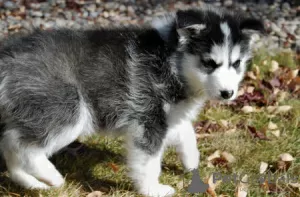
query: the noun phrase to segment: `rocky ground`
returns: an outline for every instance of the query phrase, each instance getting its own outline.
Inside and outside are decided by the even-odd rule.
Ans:
[[[216,6],[221,6],[236,11],[243,12],[247,15],[263,19],[267,28],[268,36],[258,42],[257,47],[264,46],[272,53],[282,49],[291,49],[300,52],[300,7],[292,3],[280,3],[277,1],[271,1],[271,4],[261,3],[255,3],[251,1],[246,1],[249,3],[241,3],[234,1],[227,0],[222,2],[217,0],[213,1],[188,0],[182,1],[176,1],[170,0],[166,1],[156,0],[119,0],[115,1],[95,0],[79,0],[75,1],[65,0],[40,0],[28,1],[16,0],[12,1],[6,0],[0,0],[0,38],[3,38],[12,33],[23,31],[28,31],[35,27],[46,29],[50,29],[59,27],[86,28],[95,25],[107,26],[123,24],[139,24],[150,21],[155,16],[160,15],[168,11],[172,11],[179,9],[201,7],[205,4],[212,4]]]

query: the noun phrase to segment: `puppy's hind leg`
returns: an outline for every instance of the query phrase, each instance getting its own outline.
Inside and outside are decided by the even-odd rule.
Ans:
[[[10,130],[5,132],[4,138],[0,141],[0,150],[2,153],[6,162],[7,167],[10,174],[11,179],[15,182],[26,188],[35,189],[47,189],[52,186],[57,187],[61,186],[64,182],[63,178],[53,165],[47,158],[41,149],[36,147],[24,146],[22,142],[17,138],[18,134],[18,130]]]

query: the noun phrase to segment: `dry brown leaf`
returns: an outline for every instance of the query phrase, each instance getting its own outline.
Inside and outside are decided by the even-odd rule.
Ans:
[[[221,153],[222,154],[220,155],[228,161],[228,163],[232,163],[236,161],[235,157],[230,153],[229,153],[225,151]]]
[[[229,124],[229,122],[227,120],[221,119],[220,122],[223,127],[228,128]]]
[[[244,106],[241,110],[245,113],[252,113],[256,111],[254,107],[250,106],[246,106],[248,105]]]
[[[176,187],[180,190],[182,190],[184,187],[184,180],[179,181],[176,185]]]
[[[237,96],[241,96],[244,95],[245,91],[244,88],[242,88],[238,91]]]
[[[280,91],[280,89],[278,88],[274,88],[273,93],[275,95],[277,95]]]
[[[278,106],[268,106],[267,109],[268,113],[272,113],[276,111],[277,107]]]
[[[248,175],[246,175],[242,177],[241,181],[238,185],[236,195],[236,197],[245,197],[247,196],[248,188],[249,188],[248,181]]]
[[[280,155],[279,154],[279,158],[280,160],[290,162],[288,161],[293,161],[294,159],[292,155],[288,153],[284,153]]]
[[[257,78],[254,73],[253,71],[248,71],[246,75],[248,77],[251,79],[256,80]]]
[[[274,72],[279,69],[279,63],[277,61],[273,60],[272,59],[271,64],[270,72]]]
[[[248,86],[246,90],[247,93],[252,94],[254,91],[255,87],[253,86]]]
[[[267,168],[268,168],[268,164],[264,162],[261,162],[260,167],[260,171],[259,169],[260,174],[264,174],[262,173],[266,172]]]
[[[262,63],[263,65],[267,65],[268,63],[267,59],[266,61],[265,59]]]
[[[285,100],[288,95],[288,93],[284,91],[280,91],[279,93],[278,102],[281,102]]]
[[[283,113],[288,111],[292,109],[292,107],[288,105],[284,105],[282,106],[278,106],[275,112],[276,113]]]
[[[282,173],[282,171],[286,172],[289,168],[291,166],[291,162],[288,162],[280,160],[280,161],[277,162],[277,167],[276,165],[277,169],[277,170],[281,171]]]
[[[297,77],[300,70],[298,69],[294,69],[296,70],[292,70],[292,78],[296,78]]]
[[[102,196],[102,192],[98,191],[94,191],[90,193],[86,196],[89,197],[101,197]]]
[[[274,135],[276,137],[280,137],[280,130],[271,130],[270,133]]]
[[[211,161],[208,161],[207,166],[209,168],[215,168],[215,167]]]
[[[221,156],[221,151],[220,150],[216,150],[212,155],[208,156],[207,160],[210,161],[214,160],[214,159],[222,157]]]
[[[232,134],[236,132],[236,128],[231,128],[233,129],[230,129],[226,131],[225,130],[225,134]]]
[[[197,133],[194,135],[196,135],[196,139],[202,139],[213,138],[219,136],[215,133],[199,133],[201,134]]]
[[[278,127],[275,123],[274,124],[271,120],[268,125],[268,129],[273,130],[278,129]]]
[[[258,130],[254,127],[248,125],[247,127],[249,132],[253,138],[257,138],[261,140],[270,140],[270,139],[266,137],[266,136],[263,132],[257,131]]]
[[[298,188],[300,191],[300,183],[289,183],[289,185],[290,185],[294,188]]]
[[[260,74],[260,70],[259,65],[258,67],[255,63],[253,66],[254,68],[254,72],[256,76],[259,76]]]
[[[214,191],[210,188],[207,189],[207,194],[208,194],[212,197],[217,197],[217,195],[215,191]]]
[[[113,163],[109,163],[109,165],[113,170],[115,173],[119,171],[119,167],[117,165]]]

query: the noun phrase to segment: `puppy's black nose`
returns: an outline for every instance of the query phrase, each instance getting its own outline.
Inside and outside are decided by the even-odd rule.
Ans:
[[[232,97],[234,92],[231,90],[232,91],[225,90],[224,91],[220,91],[222,99],[223,98],[224,99],[228,99]]]

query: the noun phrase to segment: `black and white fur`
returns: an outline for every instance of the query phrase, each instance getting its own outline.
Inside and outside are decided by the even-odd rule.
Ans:
[[[60,187],[64,182],[64,178],[47,158],[83,135],[88,135],[98,131],[105,133],[119,133],[126,135],[128,151],[128,163],[131,177],[140,193],[149,196],[170,196],[175,192],[171,186],[160,184],[158,180],[161,169],[161,160],[165,148],[170,145],[176,146],[185,168],[189,170],[198,168],[199,154],[191,121],[196,115],[207,99],[234,99],[246,68],[245,64],[250,57],[251,32],[263,29],[262,25],[258,20],[244,19],[220,10],[205,9],[180,11],[158,19],[150,26],[138,27],[127,27],[115,29],[75,30],[64,29],[51,31],[36,31],[27,36],[9,39],[0,46],[0,103],[1,123],[5,125],[0,134],[0,150],[5,160],[11,179],[27,188],[47,189],[51,187]]]

